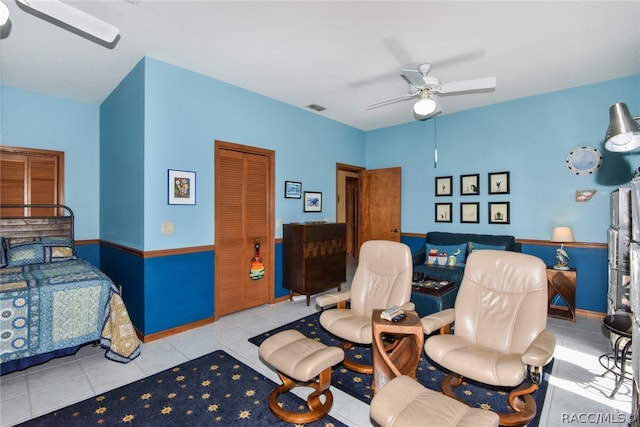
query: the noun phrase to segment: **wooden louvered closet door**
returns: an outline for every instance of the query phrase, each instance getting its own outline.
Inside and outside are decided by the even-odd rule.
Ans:
[[[0,203],[5,204],[64,204],[64,153],[59,151],[3,146],[0,150]],[[4,217],[29,215],[33,216],[42,215],[55,215],[55,210],[41,209],[34,209],[30,212],[25,212],[19,209],[7,209],[0,213]]]
[[[272,211],[273,189],[272,179],[273,152],[216,141],[215,224],[216,241],[215,284],[215,317],[231,313],[270,302],[273,292],[273,215]],[[258,280],[251,280],[249,274],[256,242],[260,242],[260,255],[265,266],[265,276]]]

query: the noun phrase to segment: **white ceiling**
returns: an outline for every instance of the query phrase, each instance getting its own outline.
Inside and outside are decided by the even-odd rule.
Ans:
[[[439,97],[445,114],[476,107],[640,73],[640,1],[407,1],[292,1],[278,2],[155,0],[64,1],[120,28],[120,38],[113,48],[102,46],[24,11],[12,0],[2,0],[10,10],[10,23],[3,28],[0,49],[1,84],[94,104],[101,103],[138,61],[146,55],[302,108],[314,103],[328,108],[319,114],[363,130],[369,130],[413,121],[412,102],[405,101],[368,111],[366,105],[407,93],[408,86],[400,76],[401,68],[414,68],[423,61],[434,64],[430,75],[439,77],[443,83],[489,76],[497,77],[496,91]]]

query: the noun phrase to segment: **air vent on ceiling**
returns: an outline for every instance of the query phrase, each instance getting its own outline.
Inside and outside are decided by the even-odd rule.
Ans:
[[[326,110],[326,107],[320,106],[322,105],[315,104],[311,104],[306,107],[309,108],[318,112],[320,112]]]

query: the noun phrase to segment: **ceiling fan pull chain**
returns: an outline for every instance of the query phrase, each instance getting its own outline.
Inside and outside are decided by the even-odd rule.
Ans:
[[[434,169],[437,168],[438,157],[437,144],[437,117],[434,117]]]

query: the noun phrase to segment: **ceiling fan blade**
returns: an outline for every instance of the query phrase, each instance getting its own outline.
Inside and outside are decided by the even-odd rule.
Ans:
[[[111,44],[117,37],[119,32],[118,28],[95,17],[66,4],[58,0],[15,0],[20,4],[30,10],[49,17],[53,19],[83,32]]]
[[[420,89],[426,88],[426,84],[421,73],[416,70],[409,70],[403,69],[402,72],[401,77],[410,84]]]
[[[439,88],[436,91],[439,93],[443,94],[459,92],[488,89],[492,89],[496,87],[496,77],[487,77],[483,78],[475,79],[441,84]]]
[[[421,91],[414,92],[416,93],[411,93],[396,97],[388,99],[371,104],[368,105],[364,108],[367,110],[373,109],[388,105],[394,103],[414,98],[420,95]]]

